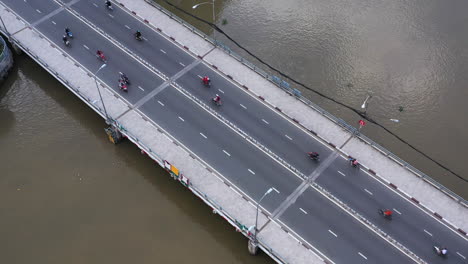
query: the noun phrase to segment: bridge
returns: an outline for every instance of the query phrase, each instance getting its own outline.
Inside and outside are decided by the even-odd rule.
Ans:
[[[9,38],[10,42],[30,56],[88,106],[102,116],[111,127],[111,139],[117,139],[120,134],[132,141],[147,155],[154,160],[222,217],[248,238],[249,251],[255,254],[258,247],[280,263],[468,263],[468,217],[467,202],[363,135],[357,130],[310,102],[282,80],[263,71],[234,53],[227,47],[210,39],[156,4],[142,0],[113,1],[113,10],[107,9],[101,0],[0,0],[0,14],[3,34]],[[125,73],[131,82],[127,93],[118,88],[119,73]],[[433,245],[445,245],[449,250],[449,256],[444,259],[434,254]],[[396,213],[390,222],[376,212],[381,208],[390,208]],[[69,27],[74,35],[68,47],[61,42],[65,27]],[[321,161],[315,162],[305,154],[311,151],[319,152]],[[200,78],[206,75],[211,77],[211,87],[202,86]],[[349,165],[349,157],[357,158],[362,165],[357,169]],[[218,93],[224,103],[219,107],[210,101]],[[102,50],[107,58],[105,63],[96,57],[96,50]],[[132,34],[138,29],[143,33],[143,41],[136,40]]]

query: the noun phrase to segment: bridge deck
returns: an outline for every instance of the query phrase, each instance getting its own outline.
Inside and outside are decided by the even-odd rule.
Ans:
[[[319,258],[308,248],[312,246],[335,262],[346,263],[360,262],[363,258],[384,263],[403,263],[412,261],[393,246],[395,239],[414,254],[434,264],[441,261],[432,254],[431,245],[440,241],[459,254],[452,259],[468,256],[466,239],[447,228],[408,198],[415,197],[428,208],[432,208],[455,225],[466,230],[467,209],[350,133],[321,113],[302,103],[244,65],[159,11],[140,1],[122,0],[126,7],[147,19],[155,27],[145,27],[141,21],[125,9],[115,6],[111,14],[102,7],[102,1],[67,0],[67,9],[59,2],[1,0],[4,4],[34,28],[28,29],[10,13],[1,10],[1,15],[13,37],[50,71],[102,115],[103,109],[91,74],[101,66],[92,53],[98,48],[104,50],[109,59],[108,65],[97,75],[102,83],[103,99],[108,113],[122,128],[130,138],[163,166],[163,160],[171,161],[190,181],[192,191],[214,207],[232,223],[236,221],[247,227],[254,225],[255,215],[254,203],[270,186],[276,190],[261,203],[268,217],[261,215],[259,223],[259,238],[264,247],[273,250],[279,261],[295,263],[320,263]],[[375,214],[377,208],[394,207],[402,214],[389,225]],[[119,71],[125,72],[132,80],[131,90],[125,95],[115,86]],[[346,161],[346,153],[356,157],[379,175],[374,175],[363,170],[352,170]],[[63,25],[70,25],[75,35],[70,48],[60,44]],[[142,29],[147,40],[141,43],[134,40],[125,27]],[[316,165],[306,158],[305,151],[318,149],[322,155],[322,161]],[[215,93],[220,93],[224,100],[224,106],[217,108],[208,101]],[[213,81],[212,88],[202,87],[198,77],[209,73]],[[406,193],[396,192],[387,186],[390,181]],[[306,130],[314,130],[319,136],[310,135]],[[120,26],[112,18],[119,15]],[[242,89],[239,84],[247,86],[249,90]],[[157,33],[156,27],[161,28],[163,33]],[[71,57],[61,56],[64,51]],[[297,243],[296,238],[306,246]]]

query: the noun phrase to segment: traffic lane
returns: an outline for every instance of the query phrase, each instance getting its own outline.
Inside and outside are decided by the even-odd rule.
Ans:
[[[102,1],[79,1],[71,6],[75,11],[103,30],[108,34],[148,62],[163,73],[167,75],[174,75],[196,59],[171,42],[117,6],[111,11],[106,8],[102,5]],[[135,39],[134,34],[137,30],[142,31],[143,41],[139,41]]]
[[[308,152],[319,152],[324,160],[331,153],[330,149],[316,140],[311,136],[283,117],[256,99],[246,93],[226,79],[212,70],[204,64],[200,64],[176,80],[176,82],[195,96],[200,99],[208,101],[218,94],[221,98],[223,102],[222,107],[214,108],[221,114],[237,126],[263,144],[276,154],[301,171],[306,174],[310,173],[316,168],[317,164],[311,161],[306,154]],[[209,76],[211,80],[211,87],[205,87],[200,78],[203,76]]]
[[[164,90],[140,107],[141,111],[169,133],[212,167],[254,199],[258,199],[271,187],[276,188],[274,194],[262,205],[269,210],[276,208],[302,181],[247,141],[190,100],[172,87]]]
[[[102,50],[107,58],[107,66],[99,72],[99,78],[112,88],[115,92],[120,94],[124,98],[131,103],[135,103],[161,84],[163,80],[132,57],[114,45],[95,31],[85,24],[81,23],[78,19],[68,12],[62,12],[46,20],[37,26],[37,29],[44,34],[59,47],[66,52],[78,62],[91,71],[96,71],[103,63],[96,55],[97,49]],[[125,73],[132,83],[128,87],[128,92],[121,91],[118,86],[119,72]],[[68,47],[63,44],[62,37],[65,34],[64,29],[68,25],[73,25],[73,30],[74,38],[70,39],[71,45]]]
[[[49,0],[38,1],[34,0],[2,0],[2,2],[12,9],[16,13],[24,19],[30,23],[32,23],[61,7],[55,1]]]
[[[317,179],[317,183],[325,188],[338,198],[375,224],[381,229],[397,240],[423,259],[433,259],[431,263],[440,263],[445,260],[438,258],[434,258],[434,253],[431,246],[442,244],[447,247],[461,260],[468,255],[468,241],[445,226],[435,219],[418,208],[411,202],[399,195],[376,180],[368,174],[358,169],[351,166],[347,160],[341,158],[336,161],[333,166],[326,169],[321,176]],[[389,221],[377,213],[377,209],[384,209],[389,208],[395,212],[392,221]]]
[[[411,259],[402,253],[363,225],[327,199],[314,190],[309,188],[297,199],[296,203],[289,207],[279,219],[286,224],[311,244],[330,258],[336,263],[387,263],[391,264],[398,263],[414,263]]]

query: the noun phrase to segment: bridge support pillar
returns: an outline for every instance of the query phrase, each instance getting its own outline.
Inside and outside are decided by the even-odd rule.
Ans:
[[[111,126],[107,128],[106,127],[105,131],[108,137],[109,141],[110,141],[114,144],[117,144],[123,140],[123,137],[119,130],[113,126]]]
[[[248,250],[251,255],[257,255],[258,253],[258,242],[253,240],[254,239],[249,239],[248,244]]]

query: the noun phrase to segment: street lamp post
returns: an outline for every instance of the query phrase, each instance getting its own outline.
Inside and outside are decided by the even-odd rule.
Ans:
[[[109,117],[104,103],[103,100],[99,87],[97,81],[97,75],[100,70],[107,66],[107,64],[103,63],[98,70],[94,73],[94,77],[96,86],[101,102],[103,106],[104,111],[106,118],[106,123],[109,123],[110,118]]]
[[[260,199],[257,203],[256,210],[256,217],[254,229],[254,239],[253,239],[255,244],[257,244],[257,233],[258,231],[257,226],[258,222],[259,206],[261,202],[267,195],[273,191],[273,188],[269,188]]]
[[[196,9],[199,6],[205,4],[211,4],[212,6],[212,14],[213,24],[215,24],[215,0],[212,0],[212,2],[205,2],[197,4],[192,7],[192,9]],[[213,28],[213,39],[216,40],[215,34],[216,30],[217,29]]]

